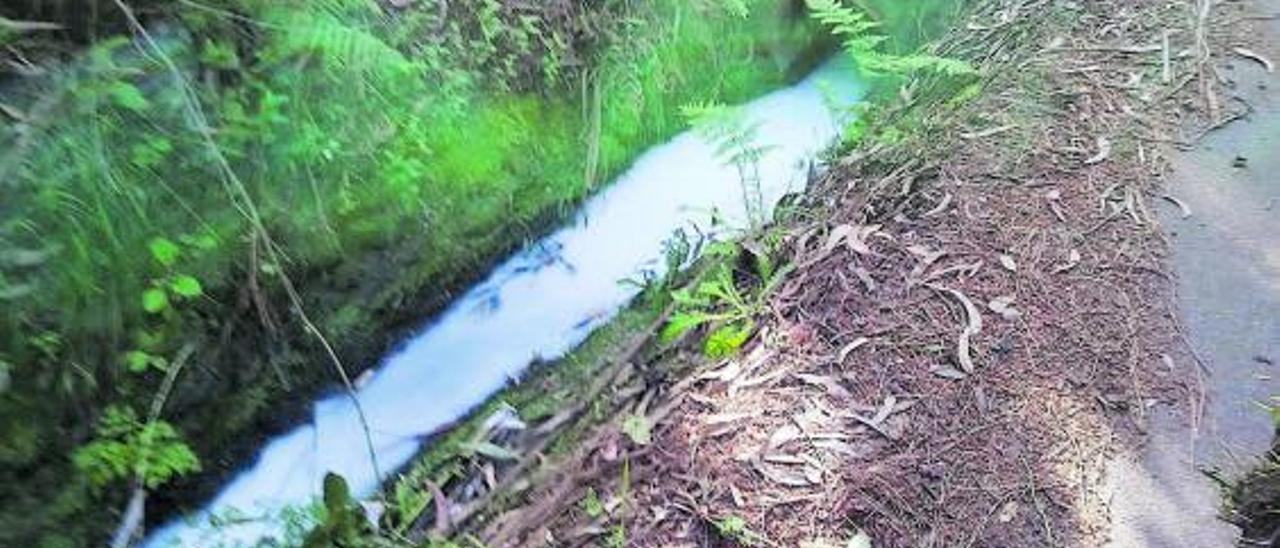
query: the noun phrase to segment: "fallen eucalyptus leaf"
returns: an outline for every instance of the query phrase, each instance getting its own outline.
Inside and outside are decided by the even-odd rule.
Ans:
[[[1017,515],[1019,507],[1017,501],[1009,501],[1002,506],[997,518],[1000,523],[1010,523]]]
[[[940,377],[955,380],[963,380],[968,376],[963,372],[949,366],[941,365],[935,365],[930,370],[932,373]]]
[[[763,460],[767,463],[785,465],[802,465],[807,462],[799,456],[787,454],[771,454],[763,456]]]
[[[1002,296],[994,299],[988,303],[988,308],[1002,317],[1007,320],[1014,320],[1022,316],[1021,312],[1012,306],[1015,300],[1015,296]]]
[[[1178,207],[1182,213],[1181,217],[1183,220],[1192,216],[1192,210],[1185,202],[1171,195],[1166,194],[1161,197]]]
[[[841,224],[832,229],[827,241],[823,248],[823,255],[830,254],[834,249],[842,244],[845,240],[854,230],[854,226],[849,224]]]
[[[702,375],[697,378],[700,380],[718,380],[724,382],[730,382],[742,373],[741,363],[737,360],[732,360],[723,367],[719,369]]]
[[[848,355],[854,351],[870,342],[870,339],[866,337],[859,337],[839,350],[837,357],[837,364],[843,364]]]
[[[810,385],[823,387],[827,393],[841,399],[849,399],[853,397],[836,379],[826,376],[806,374],[796,374],[795,376],[803,382]]]
[[[876,225],[858,226],[846,241],[846,244],[850,250],[862,255],[868,255],[872,253],[867,241],[869,237],[877,233],[882,225]]]
[[[801,436],[801,432],[798,427],[792,424],[786,424],[774,432],[770,437],[767,444],[767,449],[771,450],[779,448],[793,440],[797,439]]]
[[[1076,267],[1080,262],[1082,258],[1078,250],[1071,249],[1068,255],[1068,260],[1065,265],[1061,265],[1055,268],[1054,273],[1063,273]]]
[[[804,474],[806,478],[811,484],[818,485],[823,484],[823,476],[821,470],[812,466],[808,466],[804,468]]]
[[[1098,153],[1083,162],[1087,165],[1092,165],[1100,163],[1106,160],[1111,155],[1112,147],[1110,140],[1105,137],[1098,137],[1097,139]]]
[[[1269,59],[1262,55],[1247,48],[1241,47],[1237,47],[1232,50],[1237,54],[1255,61],[1262,65],[1268,73],[1274,73],[1274,64]]]
[[[973,374],[975,367],[971,352],[971,338],[982,331],[982,316],[976,305],[963,293],[957,290],[935,285],[931,287],[938,291],[948,294],[961,303],[966,313],[967,323],[959,338],[958,343],[957,355],[962,369],[968,374]]]
[[[946,193],[940,202],[927,212],[923,214],[923,217],[933,217],[946,211],[950,205],[953,199],[952,193]]]

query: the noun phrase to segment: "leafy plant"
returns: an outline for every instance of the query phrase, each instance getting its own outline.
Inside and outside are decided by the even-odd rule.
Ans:
[[[812,17],[830,29],[831,33],[840,39],[844,51],[853,58],[867,75],[900,75],[923,71],[928,71],[946,75],[957,76],[974,74],[975,70],[968,64],[958,60],[920,53],[901,55],[885,52],[884,45],[888,40],[887,36],[879,32],[881,24],[873,20],[866,12],[843,5],[839,0],[805,0]]]
[[[749,231],[754,232],[761,228],[767,220],[765,216],[766,207],[761,190],[762,184],[758,161],[772,148],[756,144],[760,123],[747,120],[741,108],[714,103],[696,103],[682,107],[682,112],[690,125],[716,148],[716,154],[737,171]]]
[[[647,418],[643,416],[634,414],[626,417],[621,426],[621,430],[634,444],[642,446],[649,445],[652,441],[652,427]]]
[[[719,358],[733,354],[747,341],[755,329],[757,318],[765,312],[768,298],[777,288],[793,268],[789,265],[777,268],[765,252],[751,252],[756,284],[754,288],[740,284],[735,275],[734,263],[741,254],[735,244],[719,244],[715,249],[719,259],[706,278],[691,288],[683,288],[672,293],[677,309],[662,331],[662,339],[669,342],[698,327],[709,324],[717,327],[705,339],[703,350],[708,357]]]
[[[715,532],[723,538],[734,542],[744,546],[756,546],[762,544],[765,539],[763,536],[751,530],[748,526],[746,520],[739,516],[735,515],[729,515],[714,521]]]
[[[606,510],[604,505],[594,488],[588,488],[587,493],[581,501],[580,504],[584,513],[589,517],[593,519],[597,519],[604,516]]]
[[[159,314],[169,309],[171,305],[170,294],[179,299],[188,300],[203,295],[203,288],[198,279],[188,274],[171,272],[181,254],[181,247],[166,238],[155,238],[149,242],[148,247],[154,260],[170,272],[167,276],[152,280],[153,287],[144,290],[141,297],[142,309],[150,314]]]
[[[115,406],[107,408],[96,428],[96,440],[75,451],[72,463],[98,487],[117,481],[136,478],[148,489],[154,489],[177,477],[201,470],[199,460],[174,427],[163,420],[140,422],[132,409]]]
[[[364,514],[352,497],[345,479],[331,472],[326,474],[323,483],[323,515],[319,525],[310,532],[302,544],[304,548],[352,547],[369,545],[364,540],[368,534],[370,528]]]

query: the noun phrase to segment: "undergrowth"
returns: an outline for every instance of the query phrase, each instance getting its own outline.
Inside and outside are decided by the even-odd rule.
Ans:
[[[717,103],[695,103],[682,108],[688,123],[714,147],[724,163],[733,166],[738,174],[747,220],[741,241],[753,245],[721,244],[710,247],[711,274],[693,286],[672,290],[671,295],[678,308],[663,330],[663,339],[672,341],[699,327],[709,327],[702,351],[708,358],[719,359],[735,353],[754,334],[757,319],[765,313],[767,300],[793,266],[773,264],[777,239],[766,226],[767,207],[760,194],[759,161],[769,149],[756,143],[758,126],[747,121],[737,109]],[[868,138],[892,145],[919,120],[900,116],[888,124],[881,119],[885,96],[907,96],[927,78],[925,88],[937,96],[956,93],[949,102],[961,101],[975,93],[979,72],[963,61],[917,50],[917,43],[929,33],[925,28],[904,26],[902,21],[948,20],[942,13],[960,6],[926,2],[908,6],[886,4],[887,15],[864,5],[856,7],[834,0],[805,0],[809,16],[827,30],[858,68],[861,76],[871,81],[877,95],[858,105],[842,135],[842,147],[851,147]],[[751,263],[743,269],[741,262]]]
[[[284,393],[325,382],[327,371],[282,299],[279,280],[285,273],[299,280],[304,299],[320,330],[335,341],[377,341],[382,320],[426,288],[448,289],[570,209],[649,146],[684,129],[679,105],[701,100],[742,101],[797,75],[792,66],[807,52],[811,28],[789,22],[773,1],[693,2],[670,0],[582,9],[519,10],[497,0],[423,1],[388,12],[378,3],[355,0],[297,1],[146,2],[156,41],[192,84],[188,91],[167,78],[163,61],[123,33],[99,37],[72,63],[50,66],[50,77],[12,82],[3,97],[8,123],[0,156],[0,299],[6,312],[0,321],[0,467],[5,483],[0,545],[39,539],[58,546],[100,537],[131,469],[160,458],[146,486],[158,490],[232,443],[250,443],[261,416]],[[112,408],[117,419],[150,402],[175,355],[190,344],[200,362],[179,378],[164,420],[126,431],[101,417]],[[247,198],[229,196],[209,146],[210,139],[247,189]],[[191,118],[193,102],[208,114],[211,131],[205,136]],[[273,237],[266,243],[254,233],[257,219]]]
[[[714,100],[687,103],[680,109],[686,121],[716,145],[724,161],[738,169],[750,222],[741,232],[742,241],[705,246],[678,235],[670,241],[665,278],[640,281],[645,288],[638,306],[624,313],[624,320],[605,329],[603,338],[638,329],[637,317],[647,321],[657,315],[653,304],[669,304],[674,310],[661,337],[669,343],[698,328],[708,327],[702,350],[713,359],[735,353],[754,332],[757,320],[767,311],[767,300],[790,269],[775,262],[781,246],[781,233],[767,226],[764,204],[760,204],[756,163],[765,151],[754,144],[754,127],[743,124],[731,109]],[[438,511],[432,489],[471,481],[483,474],[481,462],[466,446],[478,433],[478,422],[496,411],[497,406],[514,405],[523,420],[534,422],[548,420],[573,403],[585,403],[595,410],[595,402],[583,402],[572,396],[617,349],[605,345],[606,354],[597,356],[599,338],[572,355],[568,363],[548,368],[498,395],[459,427],[432,442],[425,455],[390,486],[391,516],[382,521],[392,527],[382,538],[398,536]],[[914,43],[927,32],[919,27],[904,29],[901,22],[939,16],[939,2],[908,6],[878,3],[890,12],[876,15],[897,23],[890,27],[867,24],[859,33],[883,32],[871,51],[853,55],[881,83],[900,85],[926,76],[968,84],[976,74],[966,65],[942,57],[913,51]],[[829,2],[814,4],[814,21],[835,23],[863,16],[851,9]],[[637,446],[651,443],[650,426],[636,415],[627,415],[618,428]],[[627,494],[624,486],[620,504],[623,521],[605,522],[608,532],[601,541],[605,545],[627,545],[625,520]],[[553,459],[576,449],[578,423],[564,431],[543,455]],[[720,536],[746,544],[758,537],[730,517],[717,523]],[[580,505],[591,518],[605,518],[607,511],[598,494],[590,490]],[[692,256],[703,256],[699,276],[678,275]],[[483,509],[499,514],[508,501],[500,497]],[[436,538],[431,546],[470,545],[464,537],[459,544]],[[590,425],[608,417],[594,411],[583,423]],[[846,26],[832,31],[841,38],[854,38]],[[628,485],[624,464],[621,485]],[[519,458],[538,458],[542,456],[524,455]]]

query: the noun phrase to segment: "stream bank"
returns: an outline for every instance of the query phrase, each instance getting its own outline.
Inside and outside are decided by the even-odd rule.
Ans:
[[[628,246],[646,254],[676,227],[661,224],[673,205],[682,217],[711,209],[723,225],[742,226],[752,210],[738,211],[747,197],[735,198],[726,186],[747,185],[703,140],[688,134],[645,154],[621,180],[590,202],[577,222],[495,270],[490,279],[456,301],[448,314],[386,362],[386,367],[356,389],[369,413],[368,432],[377,451],[392,441],[391,454],[401,455],[405,440],[385,437],[426,434],[415,421],[432,420],[456,406],[459,394],[490,385],[495,370],[514,376],[524,363],[507,363],[510,354],[555,355],[561,342],[526,349],[530,336],[536,341],[543,326],[509,322],[541,314],[553,328],[583,305],[591,308],[597,287],[634,272],[634,250],[599,252],[602,242],[591,234],[627,232]],[[228,519],[220,515],[222,506],[273,502],[281,494],[285,503],[296,504],[299,494],[309,489],[316,472],[328,469],[346,476],[352,492],[362,496],[369,488],[368,467],[357,439],[347,436],[345,443],[326,438],[340,430],[358,436],[360,425],[330,425],[334,410],[350,403],[339,396],[318,403],[313,427],[315,451],[325,465],[317,469],[304,454],[309,433],[298,430],[267,445],[259,463],[236,480],[213,506],[218,523],[210,533],[216,538],[251,540],[237,530],[261,520],[253,511]],[[759,145],[765,152],[755,160],[760,204],[771,204],[788,188],[787,180],[804,175],[803,158],[809,158],[833,133],[828,108],[840,113],[841,96],[857,91],[829,67],[794,88],[775,93],[742,108],[747,126],[760,131]],[[387,391],[389,385],[429,395],[430,406],[404,416],[383,412],[398,405],[396,398],[378,397],[365,401],[365,392]],[[537,306],[538,298],[562,297],[564,309],[544,310]],[[510,293],[504,285],[543,287],[548,295]],[[514,338],[498,348],[491,344],[504,335],[483,325],[505,326]],[[646,179],[666,190],[644,199],[641,183]],[[578,285],[579,295],[559,294],[565,275]],[[654,200],[653,207],[623,211],[617,210],[619,200],[633,205]],[[456,379],[469,376],[478,387],[459,385]],[[440,360],[462,371],[435,370]],[[390,467],[395,468],[402,455],[391,459]],[[584,275],[602,269],[606,276]],[[169,538],[168,527],[156,542]],[[302,473],[300,488],[292,477]],[[557,341],[567,334],[549,333]],[[529,282],[515,283],[523,276],[531,277]],[[469,323],[482,330],[469,333]],[[684,180],[691,176],[698,180],[696,185]],[[406,511],[402,502],[394,510]]]
[[[1098,546],[1117,539],[1117,506],[1144,502],[1143,493],[1106,484],[1108,464],[1137,454],[1164,414],[1176,425],[1196,417],[1200,367],[1179,326],[1174,271],[1177,250],[1164,236],[1156,210],[1165,199],[1164,176],[1177,161],[1164,145],[1190,145],[1222,121],[1204,90],[1218,80],[1208,68],[1229,58],[1219,35],[1233,15],[1201,16],[1199,3],[1006,1],[977,5],[935,48],[983,68],[981,86],[956,89],[922,78],[870,112],[867,137],[801,201],[803,213],[784,224],[782,259],[800,266],[770,300],[760,329],[737,356],[709,360],[692,344],[635,356],[637,374],[621,375],[606,392],[604,419],[568,453],[522,458],[523,474],[499,481],[495,502],[481,515],[419,477],[432,501],[418,528],[454,533],[461,544],[657,545],[908,546]],[[1213,508],[1213,491],[1175,502],[1179,510]],[[481,486],[490,458],[474,456],[464,462]],[[1228,397],[1219,404],[1242,410],[1249,402]],[[472,518],[458,529],[451,519],[460,514]]]
[[[103,38],[80,61],[6,88],[4,179],[17,190],[3,205],[0,295],[7,307],[0,350],[0,431],[3,435],[0,544],[90,545],[116,524],[127,497],[127,477],[96,485],[72,464],[72,453],[95,439],[95,424],[108,407],[147,409],[171,365],[190,355],[163,410],[203,462],[203,471],[152,491],[148,519],[160,520],[207,499],[223,479],[251,458],[263,440],[305,420],[313,395],[334,388],[334,371],[324,351],[307,332],[279,278],[286,273],[299,290],[303,306],[355,378],[505,256],[564,220],[580,202],[647,148],[684,128],[679,106],[699,100],[740,101],[804,75],[826,49],[785,4],[761,0],[746,17],[677,1],[649,3],[630,12],[574,11],[562,2],[528,14],[491,1],[454,3],[441,20],[440,2],[418,2],[408,9],[245,2],[212,3],[213,12],[176,2],[139,3],[161,50],[175,61],[214,125],[216,144],[230,160],[274,243],[253,230],[197,131],[191,131],[181,90],[145,39]]]
[[[458,419],[512,379],[519,379],[529,363],[559,359],[642,291],[637,281],[662,279],[728,235],[758,224],[785,195],[802,190],[813,158],[833,142],[844,119],[861,94],[862,84],[847,59],[825,63],[802,81],[734,108],[743,125],[753,132],[752,146],[761,151],[753,160],[751,180],[744,180],[740,168],[725,161],[720,143],[691,130],[645,152],[624,174],[588,201],[569,223],[502,263],[357,384],[352,395],[341,394],[317,400],[312,420],[266,443],[256,462],[235,477],[210,505],[193,517],[198,527],[175,524],[160,529],[148,543],[155,546],[202,544],[202,521],[221,523],[210,531],[216,541],[252,543],[261,536],[274,537],[273,520],[228,520],[222,515],[252,516],[307,504],[318,497],[326,474],[341,475],[354,497],[370,496],[384,476],[400,468],[421,446],[421,440]],[[688,258],[672,260],[673,247],[683,248]]]

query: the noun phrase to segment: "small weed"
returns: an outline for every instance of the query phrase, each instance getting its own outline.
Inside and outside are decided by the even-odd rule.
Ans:
[[[753,271],[754,285],[740,284],[735,266],[742,252],[736,244],[722,244],[713,245],[710,252],[714,265],[707,276],[693,287],[676,290],[670,295],[678,308],[662,331],[663,341],[671,342],[696,328],[706,325],[715,326],[704,342],[704,353],[710,358],[721,358],[735,353],[749,338],[754,331],[757,318],[765,312],[768,298],[777,288],[793,268],[789,265],[779,267],[774,264],[766,251],[749,251]]]
[[[729,515],[716,520],[713,523],[716,532],[720,537],[743,546],[757,546],[765,544],[766,539],[761,535],[751,530],[743,518],[735,515]]]
[[[580,504],[584,512],[592,519],[598,519],[604,516],[606,511],[604,506],[597,493],[593,488],[589,488],[586,495],[582,500]]]
[[[649,445],[652,441],[652,426],[644,416],[636,415],[629,415],[624,420],[621,426],[622,432],[635,444],[641,446]]]

